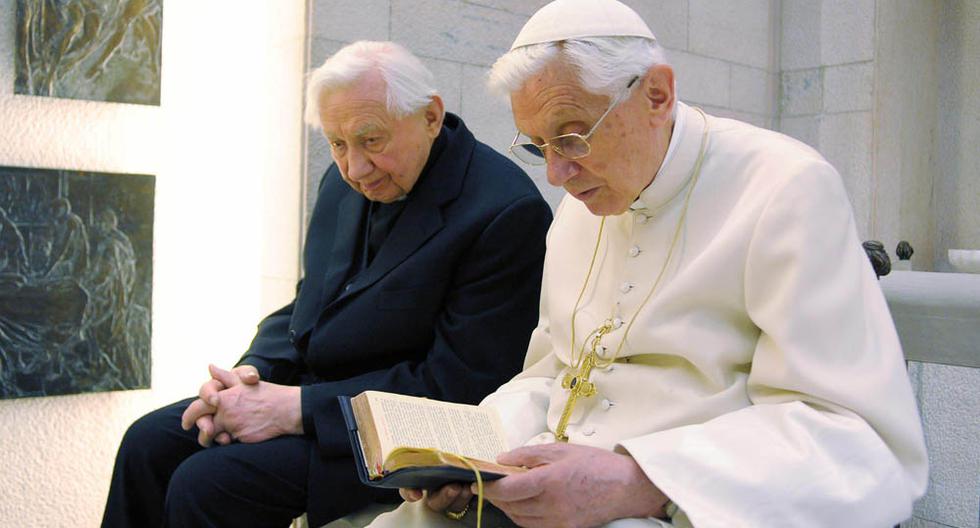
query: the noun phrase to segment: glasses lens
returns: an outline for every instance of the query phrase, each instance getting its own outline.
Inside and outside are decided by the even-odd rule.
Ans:
[[[587,141],[581,135],[575,134],[568,134],[553,139],[552,142],[555,146],[555,150],[564,157],[571,160],[582,158],[586,156],[590,153],[590,147]]]
[[[545,163],[545,159],[544,154],[538,146],[531,143],[524,143],[512,146],[510,150],[517,158],[526,163],[533,165],[541,165]]]

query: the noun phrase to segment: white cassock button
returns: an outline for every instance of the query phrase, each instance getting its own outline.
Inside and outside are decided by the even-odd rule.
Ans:
[[[623,294],[627,293],[633,288],[633,284],[629,282],[625,282],[620,285],[620,290]]]
[[[630,257],[636,257],[641,253],[641,249],[637,246],[633,245],[629,250],[629,253],[628,253]]]
[[[600,406],[602,410],[607,411],[614,405],[611,401],[607,399],[603,399],[600,404]]]
[[[615,317],[612,322],[614,330],[615,329],[617,329],[621,327],[623,323],[622,319],[618,317]]]
[[[595,434],[596,430],[594,426],[590,425],[587,425],[582,428],[582,434],[586,436],[591,436]]]
[[[636,222],[640,224],[644,224],[648,222],[648,217],[645,215],[641,213],[637,213],[635,216],[636,220]]]

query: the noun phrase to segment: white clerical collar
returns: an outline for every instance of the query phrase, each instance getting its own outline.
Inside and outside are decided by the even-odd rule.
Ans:
[[[699,154],[702,134],[706,124],[697,111],[678,100],[674,127],[665,157],[653,181],[641,192],[639,198],[629,207],[632,211],[649,216],[655,216],[660,209],[675,198],[686,185],[691,176],[693,167]]]

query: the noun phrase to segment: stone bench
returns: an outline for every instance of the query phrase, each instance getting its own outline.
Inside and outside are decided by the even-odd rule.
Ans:
[[[881,285],[897,328],[907,361],[913,361],[976,368],[980,367],[980,275],[975,274],[896,271],[881,279]]]

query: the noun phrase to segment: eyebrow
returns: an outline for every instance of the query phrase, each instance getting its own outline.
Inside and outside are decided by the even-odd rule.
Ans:
[[[352,135],[355,138],[362,138],[365,136],[375,133],[383,133],[387,130],[385,128],[376,124],[365,124],[358,128]],[[342,139],[339,134],[325,133],[329,141],[341,140]]]
[[[375,124],[366,124],[357,129],[354,133],[354,137],[362,137],[370,134],[383,132],[385,129],[382,127]]]
[[[566,119],[558,123],[558,125],[553,128],[553,133],[546,138],[542,137],[538,138],[544,141],[568,133],[561,131],[571,125],[576,125],[580,124],[588,128],[588,121],[578,118],[570,119],[566,118]],[[530,139],[535,137],[526,133],[518,127],[516,127],[520,134]]]

